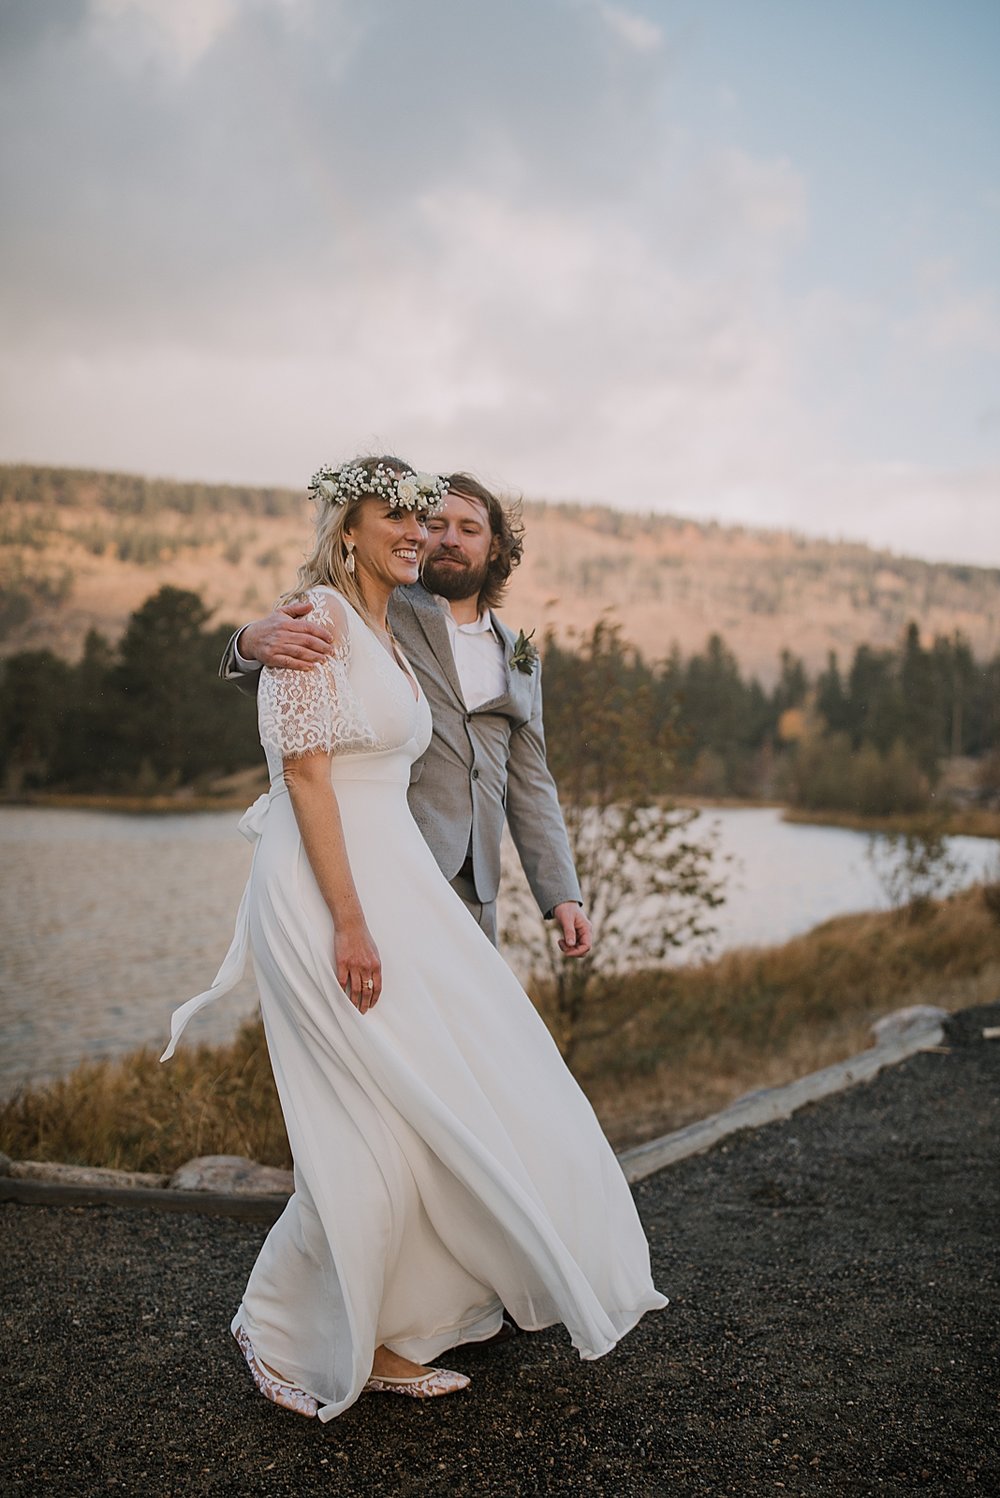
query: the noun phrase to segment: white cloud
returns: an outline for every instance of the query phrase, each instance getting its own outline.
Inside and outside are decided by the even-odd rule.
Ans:
[[[664,36],[661,28],[647,18],[623,6],[607,3],[599,3],[597,9],[602,19],[618,39],[637,52],[649,52],[658,50],[663,44]]]
[[[227,30],[236,15],[237,0],[91,0],[93,13],[98,22],[98,37],[121,62],[128,58],[130,48],[133,62],[140,66],[152,56],[183,70],[193,67]]]
[[[0,456],[221,478],[298,483],[322,460],[383,443],[431,467],[470,466],[532,494],[615,502],[829,530],[834,521],[883,538],[917,502],[927,510],[922,544],[941,553],[962,505],[981,545],[980,480],[911,471],[904,482],[850,454],[843,438],[860,406],[894,386],[877,367],[859,396],[860,351],[891,343],[898,364],[935,368],[926,348],[979,349],[997,317],[990,288],[969,288],[952,265],[928,272],[902,309],[832,283],[789,291],[789,270],[811,229],[811,185],[797,158],[680,131],[669,107],[671,74],[660,28],[626,6],[510,0],[504,8],[469,7],[456,0],[203,0],[94,0],[85,20],[68,1],[51,27],[35,11],[0,73],[0,142],[30,113],[46,125],[0,155],[0,191],[10,210],[3,249],[6,340],[0,356]],[[990,392],[975,394],[974,412],[993,404]]]
[[[688,507],[733,479],[762,482],[809,450],[797,404],[794,351],[786,332],[768,318],[768,240],[783,234],[789,217],[773,209],[774,184],[764,169],[769,210],[759,214],[745,160],[729,158],[709,164],[722,265],[694,277],[676,272],[642,221],[525,201],[515,187],[506,193],[454,184],[423,193],[394,249],[366,264],[366,245],[348,245],[339,258],[289,282],[268,278],[250,324],[242,320],[250,289],[237,282],[231,303],[221,294],[213,312],[180,312],[172,337],[147,338],[142,350],[126,344],[84,364],[72,355],[56,361],[61,373],[46,383],[52,356],[20,363],[19,394],[0,431],[0,445],[9,446],[15,429],[58,427],[57,411],[75,411],[70,428],[86,430],[86,452],[63,451],[64,461],[93,461],[104,444],[119,464],[134,463],[144,440],[166,461],[158,433],[170,408],[169,441],[190,452],[204,476],[293,478],[316,454],[317,434],[336,428],[336,447],[348,451],[373,430],[426,463],[486,468],[533,492]]]

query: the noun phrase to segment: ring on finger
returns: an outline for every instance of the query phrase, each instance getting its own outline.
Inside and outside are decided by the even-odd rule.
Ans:
[[[368,989],[372,990],[374,986],[374,982],[373,978],[369,977],[365,982],[364,986]]]

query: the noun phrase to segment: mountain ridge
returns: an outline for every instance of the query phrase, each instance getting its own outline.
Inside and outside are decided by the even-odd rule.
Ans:
[[[722,634],[744,669],[772,681],[782,648],[790,648],[815,670],[834,649],[844,662],[858,645],[895,646],[912,618],[926,638],[961,631],[980,659],[1000,650],[1000,569],[925,560],[855,542],[818,539],[796,533],[588,504],[525,500],[526,559],[513,576],[503,614],[518,627],[555,630],[563,639],[585,631],[607,610],[621,623],[623,634],[651,661],[665,656],[675,644],[686,655],[702,648],[710,633]],[[311,506],[303,493],[272,486],[209,485],[90,470],[4,464],[0,469],[0,655],[43,646],[75,659],[91,626],[116,639],[131,611],[166,582],[198,592],[218,616],[238,622],[265,610],[292,581],[311,529]]]

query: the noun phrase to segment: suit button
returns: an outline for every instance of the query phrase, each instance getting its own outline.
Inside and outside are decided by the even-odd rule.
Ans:
[[[477,768],[473,768],[471,774],[471,778],[476,781],[479,777],[479,772]]]

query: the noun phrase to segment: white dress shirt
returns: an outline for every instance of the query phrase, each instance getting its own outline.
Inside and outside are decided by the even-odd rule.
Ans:
[[[240,629],[233,646],[233,654],[236,667],[241,673],[248,674],[258,671],[262,669],[262,663],[257,660],[249,660],[241,655],[237,644],[244,630]]]
[[[447,600],[439,596],[434,595],[445,616],[453,655],[466,708],[472,710],[502,695],[508,689],[503,644],[494,629],[490,613],[487,609],[473,622],[459,625],[455,620]]]

